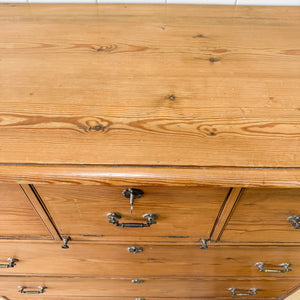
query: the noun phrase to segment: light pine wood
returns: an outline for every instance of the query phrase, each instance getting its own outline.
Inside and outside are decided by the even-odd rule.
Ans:
[[[232,299],[232,295],[228,288],[234,287],[240,289],[245,292],[254,287],[258,289],[257,294],[252,297],[247,297],[246,299],[254,298],[275,299],[283,295],[289,290],[293,289],[299,285],[299,279],[275,279],[243,278],[239,279],[233,278],[204,278],[182,279],[148,278],[142,277],[138,279],[145,282],[142,283],[132,283],[132,279],[112,279],[90,278],[32,277],[11,277],[1,278],[0,287],[0,293],[5,293],[13,295],[17,299],[23,299],[24,295],[18,293],[18,286],[26,286],[30,290],[39,290],[35,287],[41,286],[45,286],[45,296],[76,296],[131,297],[132,299],[140,297],[163,299],[170,297],[186,299],[186,298],[201,299],[214,299],[223,298]]]
[[[82,166],[62,165],[14,165],[0,164],[0,182],[11,183],[36,184],[44,183],[53,184],[114,185],[112,186],[129,185],[158,186],[202,186],[243,187],[300,187],[300,168],[271,168],[267,169],[261,168],[205,168],[174,167],[170,166],[166,167],[146,167],[94,165],[96,166],[86,165]]]
[[[98,240],[105,241],[110,240],[121,241],[179,241],[186,242],[190,241],[197,242],[204,238],[209,238],[217,216],[228,193],[229,188],[216,188],[194,187],[185,188],[181,187],[154,187],[132,186],[111,187],[99,186],[75,186],[35,185],[35,188],[59,231],[62,236],[71,236],[72,240]],[[147,223],[143,216],[147,213],[158,213],[157,223],[145,228],[121,228],[109,223],[107,214],[112,212],[121,213],[122,217],[118,222],[123,223]],[[133,211],[130,215],[130,200],[122,195],[122,191],[129,188],[139,188],[145,193],[141,198],[134,200]]]
[[[61,297],[53,296],[55,297],[47,296],[43,296],[43,300],[78,300],[78,297],[71,297],[73,296],[67,297]],[[84,299],[93,300],[112,300],[112,297],[84,297]],[[162,300],[183,300],[187,299],[196,300],[204,300],[201,298],[171,298],[167,297],[169,298],[165,298]],[[114,300],[132,300],[132,297],[113,297]],[[27,297],[29,296],[22,297],[22,299],[27,300],[31,300],[35,299],[34,295],[30,295],[32,296]],[[148,297],[147,300],[161,300],[160,298],[154,297]],[[13,300],[15,299],[10,296],[9,298],[7,297],[3,297],[3,300]],[[227,298],[217,298],[219,299],[214,298],[214,300],[222,300]],[[254,298],[257,300],[263,300],[266,298]],[[268,298],[271,299],[275,299],[273,298]],[[16,299],[21,299],[19,298],[18,298]]]
[[[1,163],[84,164],[111,164],[193,166],[300,167],[299,144],[299,110],[300,64],[299,55],[300,41],[298,36],[300,23],[298,7],[251,7],[135,5],[50,5],[0,5],[1,42],[0,52],[1,60],[0,119]]]
[[[300,215],[300,189],[255,189],[249,188],[244,190],[232,214],[230,219],[225,228],[221,237],[221,241],[234,242],[283,242],[287,243],[292,242],[300,242],[299,230],[295,229],[287,220],[289,216]]]
[[[14,268],[0,268],[0,292],[5,300],[20,299],[69,300],[82,298],[103,300],[122,299],[170,300],[181,299],[233,299],[227,288],[234,287],[246,292],[249,288],[258,287],[257,295],[240,299],[283,299],[299,286],[300,270],[299,233],[286,220],[288,216],[300,214],[299,190],[300,184],[300,110],[299,7],[250,7],[138,5],[30,5],[0,4],[0,141],[0,186],[1,206],[0,236],[1,240],[0,263],[5,263],[9,257],[19,260]],[[142,222],[143,213],[154,212],[160,214],[157,223],[149,228],[118,228],[109,223],[105,213],[112,211],[123,213],[120,222]],[[146,195],[135,201],[133,215],[129,213],[129,200],[121,196],[122,187],[141,187]],[[45,297],[17,293],[16,287],[23,284],[30,286],[47,285]],[[278,268],[278,264],[289,263],[291,271],[286,273],[261,273],[255,265],[263,261],[268,269]],[[60,234],[72,236],[68,249],[61,249]],[[212,237],[207,250],[200,249],[200,239]],[[135,254],[127,252],[129,246],[141,246],[144,252]],[[145,283],[138,285],[131,283],[131,279],[144,279]]]
[[[78,297],[71,297],[73,296],[67,297],[62,297],[52,296],[54,297],[48,296],[43,296],[43,300],[78,300]],[[91,297],[85,296],[84,299],[93,300],[112,300],[112,297]],[[187,299],[196,300],[203,300],[200,298],[176,298],[171,298],[167,297],[169,298],[164,298],[163,300],[183,300]],[[123,297],[113,297],[113,300],[132,300],[132,297],[125,297],[121,296]],[[32,300],[37,298],[33,296],[35,295],[28,296],[28,295],[21,298],[17,298],[17,299]],[[16,298],[14,298],[11,296],[6,296],[8,297],[3,296],[3,299],[1,297],[0,300],[14,300]],[[160,298],[155,297],[148,297],[147,300],[161,300]],[[258,300],[263,300],[265,299],[257,298],[255,299]],[[215,300],[223,300],[224,298],[218,299]]]
[[[24,192],[27,196],[32,205],[42,220],[54,239],[57,240],[61,240],[61,238],[53,224],[52,220],[50,220],[49,216],[42,205],[42,203],[35,192],[33,191],[33,187],[32,187],[28,185],[21,185],[21,187]]]
[[[0,239],[50,239],[52,238],[44,223],[42,221],[34,209],[26,195],[20,186],[15,184],[0,184],[0,199],[1,203],[0,214]]]
[[[298,247],[290,246],[225,246],[221,247],[211,245],[205,250],[200,249],[199,245],[178,245],[170,243],[165,245],[141,243],[106,244],[87,242],[69,242],[70,249],[61,249],[62,243],[54,242],[14,242],[2,241],[1,246],[1,258],[4,262],[9,256],[20,260],[14,268],[6,269],[1,269],[1,275],[74,275],[78,276],[93,275],[108,278],[137,278],[141,276],[170,277],[168,278],[207,276],[211,277],[220,276],[230,277],[234,276],[238,277],[253,276],[264,278],[293,278],[300,277],[300,253]],[[255,265],[258,262],[264,262],[268,268],[274,268],[281,263],[290,263],[292,271],[285,273],[268,273],[260,272]],[[126,249],[131,246],[138,246],[143,248],[143,252],[134,254]]]
[[[132,297],[106,297],[93,297],[85,296],[84,299],[95,300],[110,300],[114,299],[121,300],[132,300]],[[18,299],[31,300],[36,299],[36,296],[32,295],[22,295],[23,297],[18,296],[18,298],[14,298],[15,295],[11,296],[12,295],[8,296],[4,296],[0,297],[0,300],[11,300]],[[74,297],[70,296],[71,297],[65,296],[60,297],[56,296],[49,296],[45,295],[41,298],[43,298],[43,300],[78,300],[78,297]],[[167,297],[169,298],[165,298],[162,300],[182,300],[186,299],[197,300],[194,298],[186,298],[182,299],[175,297],[177,298],[171,298]],[[158,300],[161,298],[154,297],[156,298],[151,297],[147,297],[147,300]],[[258,300],[262,300],[264,299],[260,299]],[[256,300],[258,299],[257,297]]]

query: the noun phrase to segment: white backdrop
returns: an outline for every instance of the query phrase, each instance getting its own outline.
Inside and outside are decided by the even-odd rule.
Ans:
[[[59,3],[153,3],[184,4],[182,3],[189,4],[210,4],[243,5],[287,5],[300,6],[300,0],[0,0],[0,3]]]

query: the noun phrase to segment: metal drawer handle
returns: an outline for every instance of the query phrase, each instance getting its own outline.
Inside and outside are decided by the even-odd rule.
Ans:
[[[19,260],[14,258],[9,258],[6,260],[10,263],[6,264],[0,264],[0,268],[13,268]]]
[[[145,283],[144,282],[144,280],[134,279],[130,282],[137,284]]]
[[[126,249],[131,253],[135,253],[134,254],[138,253],[143,252],[143,248],[141,247],[135,246],[131,246]]]
[[[20,293],[29,294],[41,294],[45,292],[45,289],[48,287],[40,286],[36,287],[40,290],[34,291],[26,291],[24,290],[28,288],[24,286],[19,286],[18,289],[19,287],[19,291]]]
[[[260,272],[273,273],[283,273],[287,272],[292,271],[292,270],[288,268],[292,265],[288,263],[283,263],[278,265],[278,268],[284,268],[282,269],[265,269],[265,267],[266,263],[262,262],[257,262],[255,265]]]
[[[110,220],[109,219],[109,223],[116,225],[114,226],[123,227],[136,228],[145,227],[149,227],[153,224],[156,224],[156,221],[153,220],[156,220],[158,217],[158,215],[154,213],[148,213],[144,215],[143,214],[143,218],[147,220],[147,223],[119,223],[119,219],[123,218],[121,214],[116,212],[111,212],[113,213],[108,213],[107,216]]]
[[[237,296],[250,296],[255,295],[257,294],[257,290],[258,289],[254,288],[249,289],[249,292],[245,293],[246,292],[242,293],[244,292],[237,292],[238,289],[236,288],[229,288],[229,291],[231,291],[232,295]]]
[[[300,229],[300,215],[293,215],[295,216],[291,216],[286,220],[289,221],[294,228],[295,229]]]

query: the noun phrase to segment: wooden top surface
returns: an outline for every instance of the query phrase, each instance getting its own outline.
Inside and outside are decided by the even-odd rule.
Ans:
[[[300,7],[255,7],[172,5],[146,5],[30,4],[0,4],[0,164],[110,165],[263,168],[300,168]]]

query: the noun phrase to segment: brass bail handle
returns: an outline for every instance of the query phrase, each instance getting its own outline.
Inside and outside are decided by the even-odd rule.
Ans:
[[[236,292],[239,290],[236,288],[230,288],[227,290],[231,291],[232,295],[237,296],[252,296],[257,294],[257,290],[258,289],[254,288],[249,289],[249,292]]]
[[[37,286],[38,290],[25,290],[28,288],[25,286],[20,286],[18,287],[19,289],[18,293],[19,291],[19,293],[28,294],[41,294],[45,292],[45,289],[48,287],[42,286],[38,286],[38,288]]]
[[[122,216],[120,213],[116,212],[112,212],[107,214],[108,220],[109,218],[109,223],[110,223],[118,227],[137,228],[145,227],[149,227],[153,224],[156,224],[156,221],[153,220],[156,220],[158,217],[158,215],[154,213],[148,213],[142,216],[147,222],[145,223],[120,223],[119,220],[120,218],[121,220]]]
[[[277,268],[266,268],[266,266],[267,264],[263,262],[257,262],[255,265],[260,272],[271,273],[284,273],[292,271],[292,269],[288,268],[292,265],[288,263],[282,263],[277,266]]]

